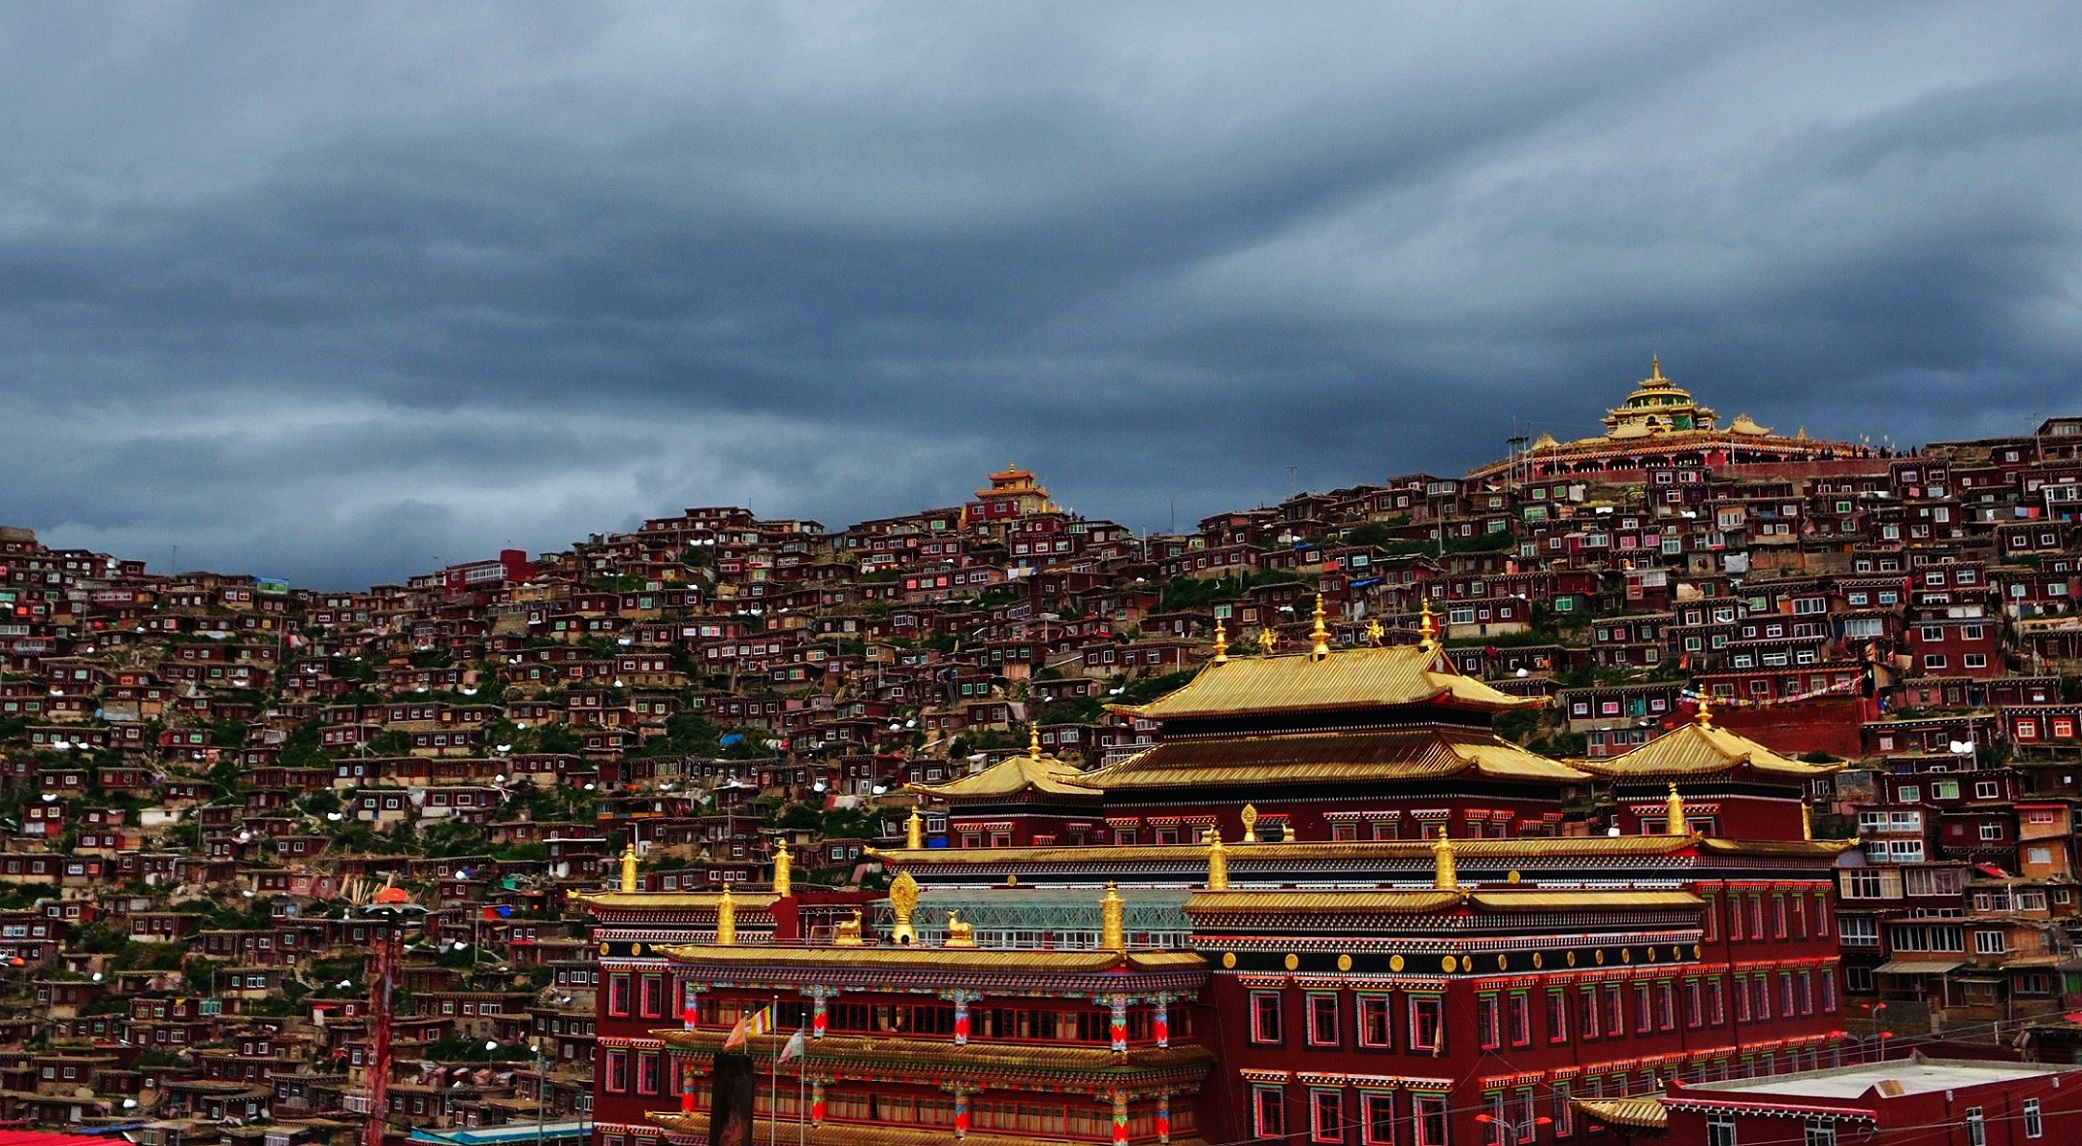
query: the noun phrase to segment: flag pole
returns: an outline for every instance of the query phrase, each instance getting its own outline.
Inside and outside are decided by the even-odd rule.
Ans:
[[[769,1146],[775,1146],[778,1142],[778,1123],[779,1048],[776,1046],[771,1071],[769,1125]],[[778,992],[772,998],[770,1014],[778,1020]]]

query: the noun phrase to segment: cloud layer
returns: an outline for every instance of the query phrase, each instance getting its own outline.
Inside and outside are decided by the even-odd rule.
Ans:
[[[1315,488],[1485,461],[1517,427],[1578,436],[1643,373],[1649,352],[1714,406],[1787,429],[1906,442],[2011,430],[2082,404],[2075,378],[2082,219],[2082,12],[2068,6],[1193,6],[1051,5],[48,6],[0,10],[0,330],[0,517],[61,543],[331,586],[365,585],[512,544],[538,550],[687,505],[730,503],[837,523],[959,500],[989,465],[1028,463],[1074,508],[1146,528]]]

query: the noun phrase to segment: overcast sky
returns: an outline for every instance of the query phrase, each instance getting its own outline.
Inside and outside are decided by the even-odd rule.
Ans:
[[[1646,372],[1650,352],[1709,405],[1784,430],[1905,442],[2022,430],[2053,412],[2079,413],[2082,5],[1084,4],[1033,4],[10,4],[0,15],[0,518],[58,543],[327,587],[359,586],[516,546],[539,551],[693,505],[734,504],[834,525],[957,501],[1007,460],[1036,468],[1066,506],[1142,529],[1416,469],[1455,473],[1498,454],[1516,426],[1579,437]]]

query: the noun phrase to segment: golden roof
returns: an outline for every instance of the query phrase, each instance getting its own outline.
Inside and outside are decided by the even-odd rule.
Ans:
[[[1268,785],[1434,779],[1472,772],[1485,778],[1569,784],[1589,779],[1586,773],[1481,732],[1423,727],[1355,732],[1288,733],[1239,738],[1169,739],[1113,766],[1082,775],[1075,783],[1104,790],[1237,783]]]
[[[608,891],[576,894],[569,897],[572,901],[589,907],[626,910],[637,909],[716,909],[723,899],[722,892],[656,893]],[[740,910],[766,908],[779,898],[771,894],[736,895],[732,893],[735,905]]]
[[[1187,685],[1142,706],[1119,706],[1116,710],[1150,719],[1383,707],[1436,701],[1491,711],[1500,711],[1546,704],[1545,699],[1513,697],[1454,670],[1443,655],[1413,645],[1378,648],[1369,647],[1332,651],[1320,658],[1300,654],[1239,658],[1203,667]]]
[[[1471,900],[1476,906],[1495,911],[1527,911],[1585,909],[1696,909],[1704,907],[1704,901],[1691,892],[1672,890],[1640,890],[1609,888],[1546,890],[1533,887],[1521,890],[1506,888],[1480,890],[1471,893]]]
[[[1662,1131],[1667,1129],[1667,1111],[1657,1097],[1637,1097],[1602,1099],[1577,1099],[1571,1104],[1590,1119],[1611,1125],[1637,1130],[1651,1130]]]
[[[1053,758],[1023,754],[1010,757],[990,767],[939,785],[906,785],[909,790],[948,800],[976,800],[1011,797],[1030,789],[1049,795],[1092,797],[1092,790],[1088,787],[1064,782],[1065,778],[1081,776],[1081,771],[1076,766]]]
[[[1803,781],[1840,772],[1841,764],[1812,764],[1789,759],[1763,745],[1722,728],[1695,720],[1624,754],[1601,761],[1583,761],[1579,766],[1588,771],[1616,778],[1679,777],[1717,774],[1745,766],[1764,775]]]
[[[1096,973],[1122,968],[1133,970],[1189,970],[1205,967],[1205,961],[1191,952],[1149,951],[1044,951],[912,946],[813,947],[694,944],[659,948],[673,962],[691,965],[732,966],[761,965],[809,965],[863,967],[927,967],[938,970],[1025,970],[1063,974]]]
[[[783,1123],[780,1142],[784,1144],[800,1140],[807,1146],[948,1146],[952,1136],[946,1128],[909,1128],[828,1121],[816,1126]],[[709,1130],[709,1115],[704,1112],[689,1113],[669,1112],[646,1112],[645,1117],[675,1135],[706,1141]],[[1028,1133],[1000,1134],[971,1130],[962,1141],[963,1146],[1047,1146],[1074,1141]],[[767,1118],[758,1119],[753,1143],[770,1143]],[[1171,1146],[1205,1146],[1204,1140],[1196,1136],[1173,1136]]]
[[[1267,890],[1197,891],[1186,903],[1187,913],[1233,912],[1325,915],[1341,913],[1427,913],[1465,905],[1488,911],[1515,911],[1645,909],[1699,909],[1704,903],[1697,895],[1685,891],[1616,889],[1612,888],[1556,890],[1502,888],[1477,890],[1463,887],[1454,889],[1413,888],[1408,890],[1380,889],[1283,891]]]
[[[906,868],[996,864],[1026,862],[1047,865],[1099,861],[1204,864],[1208,848],[1199,844],[1149,844],[1003,848],[869,849],[869,856]],[[1671,855],[1701,843],[1696,838],[1661,835],[1488,838],[1453,840],[1456,857],[1463,867],[1474,861],[1563,860],[1605,856],[1628,857]],[[1398,841],[1331,841],[1260,843],[1230,846],[1226,851],[1231,864],[1260,861],[1280,863],[1323,859],[1392,861],[1405,859],[1413,864],[1430,865],[1434,842],[1414,839]]]
[[[1791,840],[1751,840],[1708,838],[1701,841],[1701,847],[1705,852],[1728,855],[1832,857],[1858,845],[1856,839],[1795,841]]]
[[[1459,889],[1412,888],[1408,890],[1372,889],[1346,891],[1326,890],[1295,891],[1263,890],[1195,891],[1184,907],[1189,914],[1217,912],[1325,914],[1363,912],[1426,913],[1460,907],[1468,897]]]

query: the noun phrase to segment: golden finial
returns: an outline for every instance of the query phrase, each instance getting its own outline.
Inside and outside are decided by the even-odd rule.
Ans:
[[[1365,635],[1371,647],[1382,647],[1385,631],[1377,619],[1370,618],[1365,629]]]
[[[736,922],[736,906],[730,883],[725,882],[721,897],[718,902],[715,932],[715,941],[717,945],[735,945],[737,941]]]
[[[1436,647],[1437,629],[1428,596],[1422,600],[1419,626],[1420,638],[1419,649],[1424,652],[1434,651]]]
[[[778,839],[774,842],[772,891],[776,897],[785,898],[792,896],[792,857],[791,852],[785,840]]]
[[[1278,643],[1278,635],[1270,625],[1260,629],[1257,640],[1261,655],[1270,656],[1274,654]]]
[[[911,921],[919,899],[919,890],[915,880],[907,870],[899,873],[891,883],[889,899],[895,917],[890,939],[897,944],[908,945],[916,942],[917,936]]]
[[[620,890],[625,893],[633,893],[638,891],[638,856],[632,840],[626,846],[621,858]]]
[[[1690,835],[1690,831],[1683,800],[1676,785],[1673,780],[1670,785],[1666,802],[1667,808],[1666,829],[1669,835],[1678,836]]]
[[[1313,625],[1310,635],[1312,641],[1311,658],[1318,661],[1325,659],[1329,654],[1329,633],[1325,625],[1325,611],[1322,593],[1317,593],[1312,615]]]
[[[1448,835],[1447,825],[1442,823],[1439,828],[1437,840],[1433,847],[1435,867],[1435,888],[1445,890],[1457,889],[1458,885],[1454,846]]]
[[[974,925],[959,920],[959,909],[950,909],[948,913],[945,938],[942,945],[949,948],[973,948],[977,945],[974,936]]]
[[[1697,707],[1695,715],[1695,722],[1702,727],[1712,728],[1712,717],[1709,694],[1703,686],[1699,691]]]
[[[1801,807],[1802,839],[1809,841],[1813,840],[1812,813],[1812,807],[1803,800]]]
[[[1039,760],[1041,756],[1041,739],[1038,721],[1030,722],[1029,759]]]
[[[906,822],[906,848],[910,850],[919,850],[923,848],[923,818],[918,808],[914,806]]]
[[[1205,836],[1208,849],[1208,874],[1205,889],[1212,891],[1223,891],[1229,889],[1226,850],[1218,827],[1211,827]]]
[[[1652,353],[1651,375],[1648,381],[1655,382],[1666,381],[1660,370],[1659,354]]]
[[[1241,811],[1240,816],[1244,829],[1240,842],[1246,844],[1252,844],[1258,842],[1255,833],[1255,825],[1258,821],[1260,815],[1254,805],[1246,804]]]
[[[1220,664],[1228,663],[1228,648],[1225,629],[1222,619],[1216,618],[1214,626],[1214,638],[1213,642],[1214,654],[1211,663]]]
[[[1105,887],[1106,895],[1100,902],[1102,910],[1100,949],[1123,952],[1127,949],[1124,922],[1124,903],[1118,894],[1114,883],[1110,880]]]

